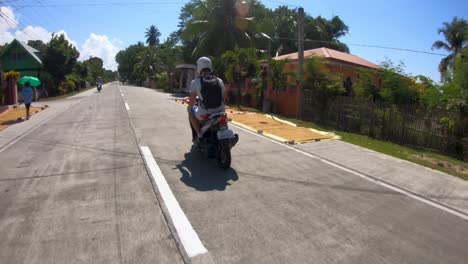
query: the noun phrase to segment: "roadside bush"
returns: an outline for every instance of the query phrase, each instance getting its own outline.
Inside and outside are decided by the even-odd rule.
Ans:
[[[234,104],[232,103],[236,103],[237,101],[237,93],[233,91],[228,91],[228,102]]]
[[[68,76],[67,81],[69,83],[73,83],[73,90],[77,89],[78,88],[79,90],[80,80],[79,82],[79,77],[77,75],[73,74],[72,74]]]
[[[161,89],[167,92],[171,91],[172,90],[171,87],[168,77],[166,74],[162,74],[154,84],[152,88]]]
[[[76,87],[75,83],[73,81],[67,80],[62,82],[57,89],[57,94],[59,95],[63,95],[67,93],[71,93],[71,92],[75,91]]]
[[[246,106],[251,106],[252,100],[252,95],[248,93],[244,93],[242,96],[242,103]]]

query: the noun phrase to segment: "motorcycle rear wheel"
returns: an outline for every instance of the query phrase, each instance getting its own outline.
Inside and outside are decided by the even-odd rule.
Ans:
[[[219,167],[223,169],[227,169],[230,168],[231,162],[231,153],[230,148],[227,144],[223,143],[220,143],[218,146],[216,153],[216,161]]]

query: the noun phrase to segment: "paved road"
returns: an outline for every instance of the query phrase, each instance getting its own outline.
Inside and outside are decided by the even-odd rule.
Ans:
[[[135,142],[122,98],[115,88],[106,87],[101,94],[92,93],[74,105],[65,112],[46,122],[0,154],[0,263],[182,263],[181,257],[159,207]],[[53,111],[53,107],[43,112]],[[40,113],[31,119],[38,118]]]
[[[76,104],[65,113],[45,123],[22,140],[0,153],[0,258],[8,263],[61,263],[65,262],[108,263],[126,262],[131,263],[175,263],[182,260],[175,242],[177,235],[170,231],[158,201],[154,195],[137,146],[149,146],[172,191],[214,263],[464,263],[468,256],[468,221],[455,215],[371,182],[342,169],[235,127],[241,138],[240,142],[233,150],[232,170],[224,171],[217,169],[214,161],[205,160],[199,153],[190,150],[190,133],[185,109],[175,103],[170,95],[138,87],[121,86],[123,98],[115,84],[100,94],[93,94]],[[123,100],[127,101],[136,139],[134,137]]]

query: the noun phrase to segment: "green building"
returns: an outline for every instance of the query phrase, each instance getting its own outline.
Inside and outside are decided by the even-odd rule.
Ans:
[[[19,72],[23,76],[33,76],[38,78],[42,81],[42,85],[34,89],[36,101],[38,97],[38,92],[43,92],[43,87],[52,81],[51,75],[44,70],[40,52],[32,47],[18,40],[14,39],[6,48],[2,54],[0,54],[0,71],[4,73],[13,70]],[[17,90],[13,88],[8,88],[8,85],[0,80],[0,92],[5,96],[8,94],[14,94],[13,97],[9,96],[10,99],[5,103],[13,104],[17,103],[16,99],[11,98],[17,98]],[[39,87],[39,90],[35,89]],[[7,90],[12,89],[14,90]]]
[[[47,79],[51,79],[51,77],[43,68],[43,64],[40,58],[40,52],[24,43],[15,39],[8,45],[8,46],[4,52],[0,56],[0,62],[1,68],[3,72],[7,72],[11,70],[14,70],[21,73],[21,76],[34,76],[42,80]]]

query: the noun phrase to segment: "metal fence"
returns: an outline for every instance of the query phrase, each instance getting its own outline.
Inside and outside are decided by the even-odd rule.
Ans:
[[[468,116],[442,109],[430,110],[423,109],[416,106],[400,106],[377,103],[363,99],[347,97],[339,97],[327,103],[324,107],[320,108],[310,95],[306,93],[304,99],[303,117],[307,120],[311,120],[336,129],[367,135],[374,138],[391,141],[399,144],[433,150],[467,161],[468,157]]]

